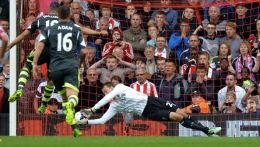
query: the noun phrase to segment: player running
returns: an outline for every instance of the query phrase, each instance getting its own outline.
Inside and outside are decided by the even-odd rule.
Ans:
[[[50,7],[49,14],[45,16],[43,16],[39,18],[35,21],[20,35],[16,38],[8,45],[6,49],[2,46],[2,54],[10,49],[21,41],[37,31],[37,30],[41,30],[40,31],[49,26],[51,26],[57,23],[58,23],[58,19],[57,12],[60,5],[56,2],[50,3]],[[18,88],[16,92],[12,95],[10,96],[8,100],[9,102],[13,102],[15,101],[22,96],[23,92],[23,89],[27,82],[29,75],[30,72],[32,68],[32,62],[34,57],[35,51],[34,49],[29,55],[24,66],[21,71],[19,76],[18,83]],[[49,100],[54,88],[52,81],[48,73],[48,76],[47,85],[45,86],[44,93],[43,101],[41,105],[38,110],[40,111],[38,112],[44,113],[46,106],[46,105]],[[37,65],[41,65],[45,63],[47,63],[47,67],[49,67],[49,60],[50,62],[49,53],[49,49],[48,45],[45,45],[45,47],[38,61]],[[86,35],[106,35],[109,34],[105,31],[98,32],[90,29],[86,27],[81,27],[82,33]]]
[[[161,98],[152,97],[148,96],[122,84],[119,84],[115,86],[110,82],[103,84],[102,90],[105,95],[105,97],[98,102],[95,106],[90,109],[82,109],[81,111],[86,113],[88,116],[88,118],[92,116],[96,111],[109,102],[113,99],[113,100],[110,104],[109,108],[106,112],[101,118],[97,119],[89,119],[87,123],[87,124],[91,125],[96,124],[104,124],[110,119],[118,112],[122,112],[133,113],[147,118],[152,120],[159,121],[170,121],[179,122],[183,127],[199,130],[203,132],[209,136],[218,137],[217,133],[221,130],[221,127],[209,128],[204,126],[195,119],[189,115],[181,111],[175,104],[165,100]]]
[[[63,111],[66,116],[66,120],[68,124],[72,126],[74,136],[77,137],[81,135],[81,133],[78,128],[75,121],[74,116],[74,108],[78,103],[78,94],[79,78],[78,80],[79,72],[79,61],[76,55],[78,49],[82,49],[86,48],[82,33],[79,26],[70,22],[70,8],[64,5],[59,7],[58,12],[59,22],[53,26],[45,28],[41,33],[41,34],[34,57],[33,62],[33,74],[34,78],[37,78],[37,65],[40,56],[43,50],[45,45],[49,45],[50,49],[50,66],[51,76],[56,89],[63,99],[64,104],[63,107],[64,111]],[[81,53],[81,63],[85,58],[85,54]]]

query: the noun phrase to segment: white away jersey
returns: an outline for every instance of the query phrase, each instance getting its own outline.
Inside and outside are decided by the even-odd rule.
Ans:
[[[109,102],[114,98],[113,102],[111,103],[110,104],[109,108],[105,114],[100,119],[88,120],[88,124],[103,124],[111,118],[118,112],[122,112],[133,113],[141,116],[143,111],[146,106],[148,98],[148,96],[133,89],[129,87],[122,84],[117,84],[119,85],[116,85],[113,91],[108,94],[102,99],[94,106],[95,109],[99,109],[100,108]]]

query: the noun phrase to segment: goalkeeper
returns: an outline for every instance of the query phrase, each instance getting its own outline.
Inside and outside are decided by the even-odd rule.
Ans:
[[[57,12],[59,7],[59,3],[55,2],[51,3],[50,6],[49,15],[43,16],[39,18],[35,21],[20,35],[11,42],[7,47],[2,49],[2,54],[10,49],[15,45],[22,41],[24,39],[28,37],[32,34],[36,32],[38,30],[42,30],[47,27],[55,24],[58,23],[58,19]],[[19,76],[18,83],[18,88],[17,90],[14,94],[10,96],[8,100],[9,102],[13,102],[15,101],[22,96],[23,92],[23,89],[27,82],[29,75],[30,70],[31,72],[33,57],[34,59],[35,50],[33,50],[29,55],[24,66],[21,71]],[[45,111],[46,105],[49,100],[51,95],[54,88],[53,83],[48,73],[48,81],[46,87],[45,85],[44,93],[43,102],[39,108],[39,112],[44,113]],[[41,65],[42,64],[47,63],[47,67],[49,67],[49,59],[50,61],[49,52],[49,48],[50,47],[46,46],[43,51],[37,64],[37,65]],[[106,35],[109,34],[105,31],[98,32],[90,29],[86,27],[81,27],[81,30],[84,35]]]
[[[104,124],[110,119],[118,112],[124,112],[133,113],[147,118],[152,120],[159,121],[170,121],[179,122],[183,127],[199,130],[203,132],[209,136],[218,137],[217,133],[221,130],[221,127],[209,128],[204,126],[195,119],[189,115],[183,112],[173,103],[166,101],[161,98],[157,98],[148,96],[122,84],[119,84],[115,86],[110,82],[103,84],[102,90],[105,95],[105,97],[101,100],[93,107],[89,109],[82,109],[81,112],[85,112],[88,116],[90,118],[96,110],[100,108],[109,102],[114,98],[113,102],[111,102],[109,108],[106,112],[101,118],[97,119],[89,119],[87,123],[90,125],[97,124]]]

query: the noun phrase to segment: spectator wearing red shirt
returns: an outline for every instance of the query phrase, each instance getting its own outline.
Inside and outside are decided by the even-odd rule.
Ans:
[[[9,113],[9,104],[8,99],[9,95],[9,91],[8,89],[4,87],[5,83],[5,75],[1,73],[0,74],[0,113]]]
[[[133,62],[134,56],[132,46],[131,44],[125,41],[123,41],[123,32],[117,27],[115,27],[112,32],[111,35],[112,33],[112,38],[113,42],[109,42],[105,44],[103,50],[102,54],[102,58],[112,54],[113,50],[117,47],[121,48],[122,49],[124,54],[124,59],[122,60],[124,60],[131,63]]]

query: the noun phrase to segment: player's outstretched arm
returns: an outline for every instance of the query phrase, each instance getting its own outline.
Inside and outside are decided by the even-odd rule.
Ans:
[[[104,124],[114,116],[117,112],[116,108],[114,107],[116,106],[112,106],[110,105],[108,110],[106,112],[102,117],[98,119],[94,119],[88,120],[88,124],[90,125],[99,124]]]
[[[88,118],[90,118],[96,111],[96,109],[94,108],[90,108],[86,109],[88,108],[84,108],[79,111],[82,112],[86,113]]]
[[[33,61],[33,76],[34,78],[38,78],[37,70],[37,66],[38,60],[40,56],[45,45],[43,42],[39,42],[37,45],[37,51],[36,49]]]
[[[86,27],[80,27],[83,34],[86,35],[101,35],[105,36],[109,34],[108,33],[107,31],[99,31],[101,32],[97,31],[96,31]]]
[[[12,47],[20,42],[24,39],[30,36],[31,35],[30,31],[26,30],[25,31],[13,40],[7,47],[5,51],[6,52],[12,48]]]

